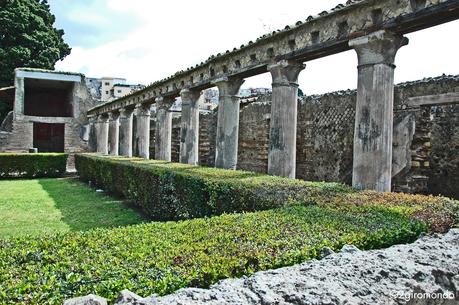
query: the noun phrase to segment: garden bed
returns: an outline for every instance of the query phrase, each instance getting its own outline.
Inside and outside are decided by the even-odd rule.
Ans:
[[[172,222],[155,222],[116,228],[46,235],[39,237],[26,236],[0,239],[0,304],[61,304],[62,300],[92,293],[113,300],[121,289],[128,289],[140,295],[167,294],[184,287],[207,287],[221,279],[251,274],[257,271],[289,266],[318,257],[325,246],[337,251],[345,244],[352,244],[361,249],[383,248],[394,244],[412,242],[423,232],[444,232],[457,223],[459,206],[457,201],[442,197],[358,191],[344,185],[333,183],[314,183],[247,172],[231,171],[132,158],[117,158],[86,154],[77,156],[77,167],[82,179],[93,183],[114,194],[122,195],[134,202],[154,219],[188,219]]]
[[[44,236],[39,238],[26,237],[0,240],[0,304],[60,304],[64,299],[93,293],[113,300],[119,291],[128,289],[141,295],[167,294],[183,287],[207,287],[223,278],[238,277],[258,271],[292,265],[319,257],[320,250],[326,246],[338,251],[344,244],[352,244],[362,249],[369,249],[385,247],[393,244],[411,242],[422,232],[427,232],[427,226],[420,221],[408,218],[399,213],[380,208],[358,207],[341,210],[311,206],[294,206],[253,213],[225,215],[177,222],[151,223],[113,229],[98,229],[86,232]]]

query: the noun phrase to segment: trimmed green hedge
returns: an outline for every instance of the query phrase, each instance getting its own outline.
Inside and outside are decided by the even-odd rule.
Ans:
[[[66,167],[68,155],[63,153],[29,153],[31,154],[23,153],[0,153],[0,178],[27,178],[50,177],[58,177],[63,175],[66,171]]]
[[[113,300],[120,290],[127,289],[144,296],[156,293],[163,295],[184,287],[207,287],[223,278],[238,277],[258,271],[296,264],[318,257],[321,249],[326,246],[338,251],[345,244],[352,244],[362,249],[380,248],[399,243],[410,242],[427,229],[425,224],[384,208],[374,207],[356,207],[346,210],[339,210],[314,206],[293,206],[261,212],[225,215],[177,222],[151,223],[113,229],[100,229],[84,232],[45,236],[37,238],[27,237],[0,240],[0,304],[62,304],[63,299],[93,293]]]
[[[370,191],[358,191],[339,183],[309,182],[272,176],[250,172],[226,170],[144,159],[103,156],[95,154],[82,154],[76,156],[76,167],[82,180],[92,182],[109,192],[129,199],[155,220],[175,220],[202,217],[227,213],[264,210],[296,204],[329,207],[341,209],[356,206],[383,206],[398,211],[403,211],[406,215],[414,217],[428,224],[431,230],[437,232],[444,232],[457,222],[459,211],[459,202],[443,197],[405,194],[401,193],[381,193]]]
[[[162,161],[103,156],[92,154],[81,154],[76,156],[76,168],[81,178],[86,181],[91,181],[105,190],[113,194],[121,195],[131,200],[155,220],[172,220],[185,219],[245,211],[255,211],[276,208],[300,201],[306,204],[315,203],[313,199],[318,196],[326,194],[331,195],[342,192],[353,192],[351,188],[335,183],[314,183],[241,171],[234,171],[187,165]]]

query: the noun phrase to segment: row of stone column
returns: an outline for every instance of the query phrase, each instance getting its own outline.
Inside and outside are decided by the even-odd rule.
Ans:
[[[356,50],[359,62],[354,147],[353,186],[359,189],[371,189],[379,191],[390,191],[391,184],[392,152],[393,101],[394,89],[394,61],[397,50],[408,42],[406,38],[386,31],[380,31],[367,36],[350,41],[350,46]],[[268,159],[268,174],[294,178],[296,167],[296,136],[297,124],[298,74],[306,67],[300,62],[283,60],[269,65],[268,70],[272,76],[272,97],[270,131],[270,143]],[[126,108],[109,114],[99,116],[96,128],[97,144],[97,151],[104,154],[132,156],[132,116],[135,109],[137,117],[136,123],[137,134],[134,142],[140,157],[149,158],[149,144],[150,104],[138,104],[134,110]],[[237,93],[245,80],[238,78],[222,78],[213,83],[219,88],[219,99],[215,167],[227,169],[236,169],[238,144],[240,99]],[[181,90],[182,108],[181,123],[180,162],[194,165],[198,164],[199,122],[199,102],[200,91],[189,89]],[[169,110],[175,99],[171,97],[161,97],[156,100],[157,105],[155,159],[171,161],[172,116]]]

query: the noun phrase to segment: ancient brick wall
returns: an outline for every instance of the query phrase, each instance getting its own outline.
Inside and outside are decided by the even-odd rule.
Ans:
[[[156,128],[155,121],[154,119],[150,121],[150,145],[149,147],[150,159],[154,159],[155,157],[155,132]],[[152,113],[152,117],[156,116],[154,115],[156,114]]]
[[[257,102],[246,105],[242,104],[242,109],[240,113],[239,139],[238,146],[238,161],[237,165],[238,169],[266,173],[268,168],[269,135],[270,115],[270,97],[269,95],[263,98],[259,98]]]
[[[174,162],[179,162],[180,154],[180,117],[176,118],[173,118],[172,125],[172,137],[171,135],[172,140],[171,147],[171,161]]]
[[[298,108],[297,149],[297,177],[302,179],[316,181],[337,181],[350,183],[352,178],[352,153],[356,95],[354,91],[342,91],[319,96],[310,96],[302,98]]]
[[[432,120],[431,137],[431,151],[430,162],[429,181],[428,185],[429,189],[432,193],[445,194],[459,199],[459,105],[455,105],[431,107]]]
[[[215,113],[200,114],[199,139],[199,164],[203,166],[214,166],[215,162],[216,133],[217,119],[216,111]]]

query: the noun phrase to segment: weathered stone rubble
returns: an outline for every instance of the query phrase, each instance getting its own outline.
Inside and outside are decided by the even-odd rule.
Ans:
[[[295,266],[257,273],[252,276],[239,279],[224,280],[208,289],[189,288],[180,290],[173,294],[161,298],[154,296],[143,298],[124,290],[115,304],[120,305],[213,304],[353,304],[459,304],[459,229],[454,229],[444,235],[435,234],[423,237],[412,244],[394,246],[388,249],[369,251],[360,251],[352,246],[345,246],[341,252],[336,254],[331,251],[325,251],[323,260],[315,260]],[[80,302],[68,301],[64,305],[97,304],[107,304],[96,299],[90,304],[87,299]],[[425,299],[426,293],[430,295],[431,299]]]

